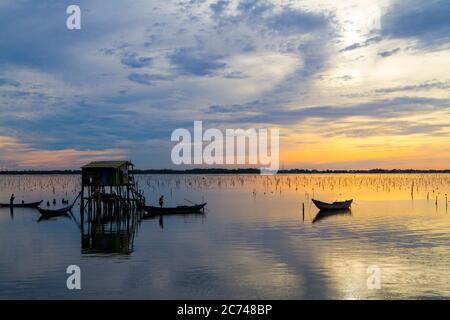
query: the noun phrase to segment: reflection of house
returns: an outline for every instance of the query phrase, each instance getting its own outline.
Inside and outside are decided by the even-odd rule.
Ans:
[[[127,186],[133,184],[133,180],[131,174],[133,168],[133,164],[128,161],[99,161],[95,162],[92,162],[82,167],[82,185],[85,186],[106,187],[107,186]]]
[[[90,254],[94,253],[99,254],[123,254],[127,255],[132,253],[134,248],[134,241],[141,219],[141,212],[137,210],[127,210],[121,209],[121,211],[115,213],[109,212],[98,212],[89,217],[85,220],[83,215],[81,215],[81,230],[82,240],[81,245],[83,254]]]

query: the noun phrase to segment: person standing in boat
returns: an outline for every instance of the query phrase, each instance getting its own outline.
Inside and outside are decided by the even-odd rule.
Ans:
[[[162,196],[159,198],[159,204],[162,209],[164,202],[164,195],[160,195]]]
[[[14,203],[15,197],[15,196],[13,193],[10,198],[10,205],[12,208]]]

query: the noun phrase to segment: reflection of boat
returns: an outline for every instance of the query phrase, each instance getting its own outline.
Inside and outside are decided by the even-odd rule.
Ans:
[[[201,204],[190,206],[165,207],[144,206],[140,207],[145,211],[150,214],[182,214],[197,213],[204,209],[206,205],[206,203],[202,203],[204,204]]]
[[[312,201],[316,206],[319,210],[325,211],[334,210],[342,210],[349,209],[353,201],[354,200],[345,200],[347,201],[328,203],[324,202],[313,199],[312,200]]]
[[[71,211],[74,205],[73,205],[59,209],[54,210],[50,209],[44,209],[39,207],[37,208],[39,212],[43,215],[48,216],[58,216],[67,214],[70,210]]]
[[[324,211],[322,209],[315,217],[312,222],[313,223],[319,222],[319,221],[330,217],[337,216],[351,216],[351,210],[349,209],[344,209],[340,210],[328,210]]]
[[[198,217],[204,217],[205,215],[206,214],[202,211],[196,211],[198,212],[193,212],[175,213],[171,213],[171,212],[160,214],[162,213],[149,213],[145,215],[142,216],[142,220],[151,220],[161,218],[162,216],[167,217],[167,216],[186,217],[193,217],[191,218]]]
[[[13,206],[15,208],[36,208],[43,202],[42,200],[38,202],[28,203],[14,203]],[[11,207],[11,204],[9,203],[0,203],[0,207]]]
[[[70,218],[70,216],[66,213],[62,214],[56,215],[42,215],[38,218],[37,222],[47,221],[48,220],[57,218],[61,217],[66,218]]]

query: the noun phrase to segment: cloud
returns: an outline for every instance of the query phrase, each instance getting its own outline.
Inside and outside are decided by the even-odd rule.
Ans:
[[[372,44],[378,43],[378,42],[382,41],[382,37],[378,36],[374,36],[362,42],[357,42],[342,49],[338,52],[342,52],[351,51],[357,49],[366,47]]]
[[[267,20],[266,25],[272,29],[284,34],[303,34],[322,30],[326,32],[325,30],[328,25],[328,19],[323,15],[318,14],[305,11],[291,9],[289,8],[284,8],[281,12],[270,16]]]
[[[126,150],[117,149],[103,150],[93,150],[85,151],[73,149],[49,150],[41,150],[19,145],[5,150],[1,148],[0,161],[1,165],[8,165],[9,168],[14,167],[17,169],[75,169],[79,168],[83,165],[92,161],[97,161],[106,159],[110,160],[127,158],[128,154]]]
[[[209,108],[209,112],[214,112],[220,114],[228,114],[229,121],[243,123],[266,123],[284,125],[299,123],[307,119],[315,118],[325,120],[323,121],[337,120],[355,117],[366,117],[372,119],[386,119],[417,114],[429,113],[437,111],[450,110],[450,99],[423,98],[419,97],[396,97],[398,98],[378,100],[371,102],[359,104],[330,106],[317,106],[283,110],[270,108],[256,108],[255,104],[224,106],[213,106]],[[257,113],[249,116],[243,113],[246,111],[253,111]]]
[[[103,53],[105,55],[112,55],[116,53],[114,52],[116,52],[114,48],[103,48],[99,49],[99,52]]]
[[[128,53],[120,59],[122,64],[131,68],[141,68],[149,66],[152,62],[152,58],[146,57],[139,57],[138,54],[134,53]]]
[[[413,91],[426,91],[434,89],[450,90],[450,82],[446,82],[434,81],[432,82],[426,82],[418,84],[401,86],[386,88],[378,89],[374,92],[379,93],[392,93],[396,92]]]
[[[265,0],[241,0],[238,5],[237,8],[240,13],[249,16],[259,16],[265,13],[273,8],[273,4]]]
[[[148,85],[150,85],[157,81],[163,81],[172,79],[174,78],[170,76],[140,73],[131,73],[128,77],[129,80],[139,84]]]
[[[231,1],[225,0],[220,0],[218,1],[210,4],[210,8],[215,15],[219,15],[223,13],[228,6],[230,2]]]
[[[220,61],[225,57],[223,55],[219,55],[208,52],[202,52],[195,48],[190,48],[187,47],[183,48],[179,48],[175,50],[168,56],[170,61],[176,68],[179,74],[183,75],[204,76],[208,76],[213,75],[217,71],[226,67],[226,64]]]
[[[329,137],[344,136],[354,138],[361,138],[377,136],[402,136],[422,134],[437,136],[447,127],[441,124],[419,123],[414,123],[407,121],[378,121],[373,119],[369,121],[359,121],[357,128],[354,123],[349,122],[344,124],[343,128],[340,128],[327,133],[323,137]]]
[[[449,43],[446,33],[446,23],[433,8],[439,7],[446,14],[448,5],[441,1],[420,3],[414,0],[399,1],[390,7],[383,19],[381,33],[365,33],[366,6],[355,0],[351,5],[333,4],[333,8],[311,1],[225,0],[208,0],[171,2],[138,0],[126,4],[118,0],[108,2],[79,0],[83,15],[82,31],[69,32],[65,27],[65,1],[25,1],[10,2],[0,10],[0,36],[2,43],[0,54],[0,136],[12,136],[32,150],[76,150],[80,151],[134,148],[145,167],[171,153],[168,147],[153,157],[148,156],[152,151],[141,148],[144,142],[152,139],[167,140],[174,128],[192,126],[192,119],[204,119],[212,124],[233,126],[248,123],[266,126],[275,123],[288,126],[313,120],[323,124],[334,120],[345,121],[360,117],[372,122],[397,117],[448,112],[448,101],[441,99],[450,88],[439,60],[445,61],[447,52],[439,53],[441,57],[423,56],[423,52],[407,50],[414,43],[438,45]],[[411,22],[402,18],[419,14],[430,17],[429,25],[419,20],[422,29],[408,26]],[[401,124],[404,130],[423,132],[433,129],[426,124],[404,119],[412,125]],[[341,52],[356,50],[364,59],[345,54],[336,54],[339,39],[343,41]],[[398,91],[408,97],[390,99],[384,95]],[[423,72],[414,61],[427,61],[427,71]],[[429,99],[412,97],[415,92],[425,92]],[[322,81],[316,81],[318,73],[330,75]],[[372,66],[368,61],[370,56],[377,58]],[[396,55],[393,59],[377,59],[381,57]],[[376,129],[366,129],[376,136]],[[353,100],[343,100],[353,95]],[[417,76],[408,76],[415,71]]]
[[[414,0],[404,1],[397,0],[382,18],[382,35],[392,38],[400,38],[415,39],[419,40],[422,46],[433,47],[445,45],[448,48],[450,36],[450,2],[446,0],[434,0],[426,1]]]
[[[238,71],[234,71],[225,74],[224,77],[228,79],[244,79],[249,77],[242,72]]]
[[[391,50],[381,52],[377,54],[381,57],[384,58],[386,58],[396,54],[397,53],[401,50],[400,48],[396,48]]]
[[[2,86],[6,86],[19,87],[21,85],[18,81],[11,79],[0,78],[0,87]]]

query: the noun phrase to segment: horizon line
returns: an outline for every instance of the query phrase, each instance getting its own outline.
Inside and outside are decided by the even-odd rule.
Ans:
[[[294,174],[341,173],[421,173],[450,173],[450,169],[395,169],[384,169],[380,168],[364,169],[314,169],[295,168],[291,169],[281,169],[277,171],[277,174]],[[182,169],[164,169],[134,169],[133,174],[260,174],[261,170],[258,168],[204,168]],[[25,169],[19,170],[1,170],[0,175],[9,175],[54,174],[81,174],[81,169]]]

